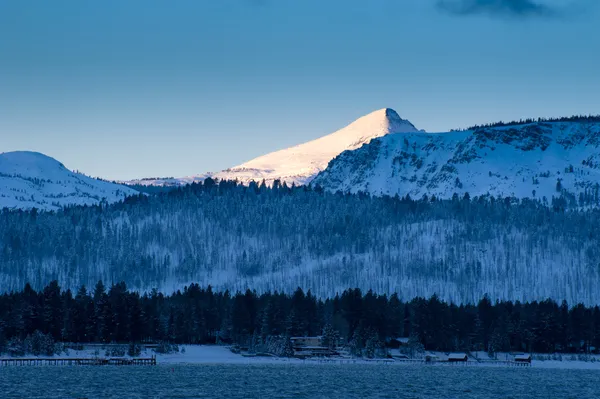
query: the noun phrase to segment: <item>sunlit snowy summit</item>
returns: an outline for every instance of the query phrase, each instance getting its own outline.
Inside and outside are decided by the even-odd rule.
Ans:
[[[175,179],[148,179],[132,181],[128,183],[150,185],[175,185],[201,181],[208,177],[216,178],[222,180],[236,180],[245,184],[254,181],[259,183],[265,180],[267,184],[271,184],[275,179],[288,184],[307,184],[321,171],[326,168],[328,163],[335,157],[344,151],[356,149],[376,138],[392,133],[413,132],[418,132],[414,125],[408,121],[401,118],[393,109],[385,108],[373,112],[356,120],[347,126],[335,132],[312,141],[267,154],[237,166],[215,173],[211,173]]]
[[[41,153],[24,151],[0,153],[0,208],[19,209],[27,209],[36,208],[42,210],[55,210],[68,205],[90,205],[97,204],[103,201],[109,203],[118,201],[130,195],[139,194],[134,190],[125,186],[96,179],[71,171],[58,161]]]

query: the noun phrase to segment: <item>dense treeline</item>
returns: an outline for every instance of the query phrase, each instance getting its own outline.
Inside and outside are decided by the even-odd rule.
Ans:
[[[491,302],[487,296],[474,305],[456,305],[447,303],[434,296],[428,299],[418,298],[405,302],[396,295],[376,295],[370,291],[364,294],[358,289],[349,289],[332,298],[322,300],[298,288],[293,294],[271,293],[258,294],[249,290],[243,293],[215,292],[209,287],[205,289],[193,284],[171,295],[165,295],[156,291],[142,294],[128,290],[123,282],[107,288],[100,281],[91,292],[82,287],[75,293],[60,288],[57,282],[53,282],[38,293],[28,285],[21,291],[0,296],[0,353],[29,337],[48,336],[55,341],[79,343],[97,342],[133,343],[165,341],[175,343],[237,343],[251,347],[261,345],[275,337],[308,336],[322,335],[324,345],[346,345],[354,354],[365,354],[389,346],[397,337],[410,337],[413,344],[426,350],[455,351],[483,350],[493,353],[501,351],[568,352],[590,352],[600,347],[600,308],[580,305],[569,308],[566,302],[559,304],[550,300],[530,303],[508,302]]]
[[[575,115],[567,117],[543,118],[542,117],[536,118],[529,118],[506,122],[501,121],[497,122],[471,126],[465,129],[454,129],[451,131],[461,131],[476,130],[484,128],[489,128],[521,125],[526,124],[537,123],[560,122],[572,122],[589,123],[600,122],[600,115]]]
[[[550,298],[574,303],[597,304],[600,297],[600,211],[569,209],[571,204],[580,205],[599,200],[597,191],[590,191],[580,198],[559,198],[536,201],[525,199],[458,196],[448,200],[439,200],[435,197],[419,199],[326,193],[318,187],[290,187],[276,183],[273,187],[207,179],[204,183],[177,188],[168,193],[130,197],[121,203],[88,207],[74,207],[54,212],[3,210],[0,214],[0,292],[20,289],[28,282],[37,291],[53,280],[75,291],[80,285],[92,286],[99,280],[111,283],[125,281],[129,287],[140,290],[157,289],[170,292],[195,282],[221,290],[242,291],[249,288],[262,292],[277,290],[290,293],[298,286],[310,289],[317,297],[328,297],[349,287],[389,294],[396,292],[404,300],[436,294],[444,300],[459,303],[475,303],[486,293],[493,299],[529,301]]]

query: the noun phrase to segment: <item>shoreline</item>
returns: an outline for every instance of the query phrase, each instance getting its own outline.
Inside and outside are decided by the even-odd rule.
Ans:
[[[416,360],[347,358],[310,358],[306,359],[260,356],[245,356],[231,352],[229,347],[214,345],[183,345],[179,347],[184,349],[184,353],[159,354],[147,349],[140,354],[139,358],[156,356],[157,366],[166,365],[335,365],[396,366],[413,367],[417,366],[438,367],[475,367],[555,369],[578,370],[600,370],[600,358],[592,357],[593,361],[571,360],[532,360],[530,368],[515,364],[510,364],[505,361],[497,361],[483,359],[477,360],[472,358],[463,363],[457,363],[435,362],[431,364]],[[65,355],[55,355],[54,358],[70,357],[91,359],[96,358],[105,358],[105,356],[95,354],[96,349],[87,348],[82,350],[71,350]],[[30,359],[53,358],[48,356],[41,356],[25,355],[18,358]],[[0,359],[12,359],[9,355],[3,354]],[[130,359],[129,355],[122,358]]]

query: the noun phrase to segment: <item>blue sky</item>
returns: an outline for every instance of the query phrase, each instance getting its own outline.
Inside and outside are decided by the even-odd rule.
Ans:
[[[528,117],[600,113],[600,10],[595,1],[523,0],[263,0],[200,0],[56,1],[0,0],[0,151],[36,150],[57,158],[69,168],[112,179],[158,176],[183,176],[230,167],[276,149],[288,147],[327,134],[376,109],[390,107],[419,127],[433,132],[477,123]]]

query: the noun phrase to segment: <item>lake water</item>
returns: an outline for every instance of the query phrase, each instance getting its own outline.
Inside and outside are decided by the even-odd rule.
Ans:
[[[600,398],[600,371],[522,368],[462,367],[363,365],[290,365],[188,365],[145,367],[84,367],[0,367],[0,398],[229,398],[473,398],[561,398]]]

